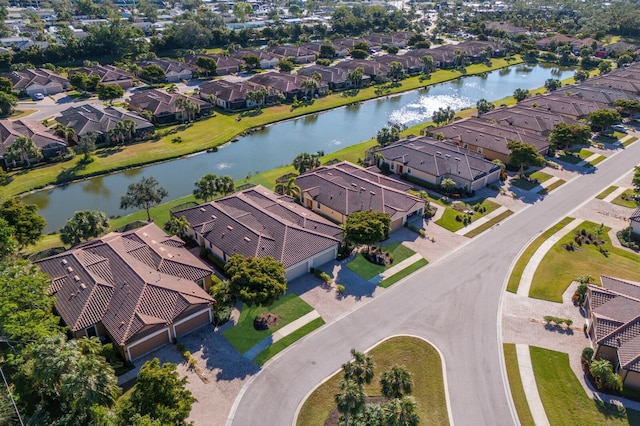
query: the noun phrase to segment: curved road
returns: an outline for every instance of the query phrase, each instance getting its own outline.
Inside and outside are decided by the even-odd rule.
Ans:
[[[632,169],[640,160],[640,142],[636,142],[598,165],[597,173],[584,175],[558,188],[542,202],[538,202],[474,239],[459,249],[399,283],[357,310],[311,334],[283,352],[247,383],[237,399],[228,424],[239,425],[294,425],[296,409],[310,391],[350,358],[350,349],[366,350],[391,334],[413,334],[427,339],[440,349],[444,359],[453,422],[456,426],[469,425],[496,425],[519,424],[511,403],[511,398],[504,375],[499,316],[501,297],[509,268],[519,252],[535,236],[570,213],[581,204],[589,200]]]

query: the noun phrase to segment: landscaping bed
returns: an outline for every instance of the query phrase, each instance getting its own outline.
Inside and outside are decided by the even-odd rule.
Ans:
[[[628,189],[616,197],[612,202],[614,204],[625,207],[630,208],[637,208],[638,204],[635,200],[636,195],[633,189]]]
[[[456,232],[476,220],[490,213],[499,207],[499,204],[489,200],[482,199],[475,202],[466,203],[459,201],[454,202],[448,205],[444,204],[446,207],[442,217],[434,223],[452,232]],[[438,204],[443,204],[442,200],[438,200]],[[474,214],[468,214],[472,212]]]
[[[390,267],[401,262],[416,253],[414,251],[398,242],[393,242],[382,246],[381,247],[382,250],[387,252],[393,257],[393,262],[388,265],[380,265],[369,262],[360,252],[351,262],[347,263],[348,268],[366,280],[372,279]]]

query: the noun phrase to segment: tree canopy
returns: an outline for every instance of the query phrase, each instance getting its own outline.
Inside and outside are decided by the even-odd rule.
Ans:
[[[495,104],[483,98],[479,100],[478,100],[476,104],[478,114],[482,114],[486,113],[495,108]]]
[[[562,150],[574,145],[588,145],[591,134],[590,128],[588,126],[579,124],[570,124],[561,122],[556,124],[550,133],[549,140],[555,150]]]
[[[614,110],[601,109],[590,113],[588,116],[588,120],[592,127],[600,131],[601,131],[610,126],[620,122],[621,118],[620,113]]]
[[[514,90],[513,96],[516,101],[516,102],[520,102],[529,97],[530,93],[528,89],[527,89],[518,88]]]
[[[225,272],[229,275],[231,284],[230,288],[233,294],[237,294],[243,302],[249,305],[268,305],[277,299],[285,293],[287,288],[287,281],[285,277],[285,270],[283,264],[270,256],[245,258],[241,255],[236,253],[230,257],[225,265]]]
[[[375,211],[365,210],[351,213],[348,217],[345,226],[344,236],[346,241],[358,244],[372,245],[387,238],[390,231],[390,226],[391,220],[389,214]]]
[[[310,154],[308,153],[301,153],[294,158],[293,163],[294,168],[301,174],[308,170],[315,168],[320,166],[320,157],[319,153]]]
[[[105,101],[111,101],[115,99],[121,98],[124,94],[124,89],[120,86],[116,84],[97,84],[98,99]]]
[[[17,198],[9,198],[0,204],[0,218],[4,219],[10,227],[14,229],[14,237],[19,249],[20,249],[35,243],[41,236],[46,224],[45,219],[38,214],[36,205],[32,204],[26,204]]]
[[[130,184],[125,195],[121,197],[120,208],[125,209],[133,207],[142,208],[146,210],[147,216],[147,220],[151,220],[149,209],[157,205],[168,196],[168,192],[165,188],[161,187],[154,177],[143,177],[141,181],[136,183]]]
[[[431,119],[438,125],[441,123],[449,123],[455,116],[455,112],[449,105],[445,108],[442,107],[435,111]]]
[[[103,212],[85,210],[87,211],[79,211],[75,212],[73,217],[69,219],[61,230],[61,239],[64,244],[68,244],[74,246],[82,242],[98,237],[107,231],[109,226],[109,220]]]
[[[217,193],[222,193],[224,196],[235,191],[235,184],[233,180],[230,176],[223,176],[221,177],[214,174],[206,174],[199,180],[195,182],[196,188],[192,191],[195,198],[203,200],[207,202],[213,199]]]
[[[525,168],[532,166],[541,166],[545,164],[545,160],[543,156],[541,156],[533,145],[518,141],[510,141],[507,146],[510,151],[511,149],[510,160],[510,164],[515,167],[519,167],[521,176]]]

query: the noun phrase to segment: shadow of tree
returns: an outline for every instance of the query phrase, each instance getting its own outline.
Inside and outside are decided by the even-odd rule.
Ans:
[[[63,168],[56,178],[56,183],[60,184],[68,182],[73,180],[78,177],[78,173],[85,169],[86,169],[87,163],[85,162],[78,162],[76,165],[70,168]]]
[[[98,152],[98,157],[103,158],[116,154],[120,152],[125,148],[119,144],[118,146],[114,146],[106,148],[103,149]]]

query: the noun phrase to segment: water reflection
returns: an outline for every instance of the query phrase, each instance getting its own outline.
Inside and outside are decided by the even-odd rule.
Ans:
[[[110,189],[104,184],[104,177],[96,177],[96,178],[88,180],[82,184],[82,188],[83,192],[101,196],[104,197],[110,197],[111,193]],[[143,169],[135,169],[140,171]],[[136,176],[139,172],[133,175]]]

